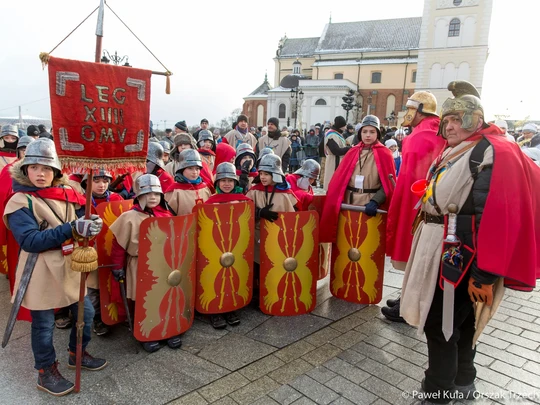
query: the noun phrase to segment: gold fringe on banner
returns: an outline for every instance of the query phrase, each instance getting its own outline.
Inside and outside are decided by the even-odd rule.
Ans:
[[[88,157],[73,157],[59,156],[64,171],[71,173],[80,173],[82,168],[85,171],[90,169],[94,170],[98,170],[102,169],[114,172],[127,171],[146,171],[146,159],[138,157],[131,159],[127,158],[111,159],[103,159]]]

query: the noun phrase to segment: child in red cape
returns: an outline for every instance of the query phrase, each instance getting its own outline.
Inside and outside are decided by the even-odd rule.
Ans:
[[[312,159],[307,159],[298,170],[293,173],[286,176],[286,179],[298,200],[299,200],[298,207],[301,212],[307,210],[314,198],[314,193],[312,185],[318,178],[320,170],[320,166],[319,163]]]

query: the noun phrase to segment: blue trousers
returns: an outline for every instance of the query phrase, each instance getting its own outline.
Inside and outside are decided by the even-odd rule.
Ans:
[[[57,359],[53,343],[53,333],[55,325],[54,309],[48,310],[32,310],[31,341],[32,349],[35,360],[35,368],[39,370],[52,365]],[[84,323],[82,345],[84,351],[91,338],[91,326],[94,316],[94,309],[87,295],[84,300]],[[74,318],[74,320],[70,335],[69,350],[74,353],[76,352],[76,341],[77,339],[76,324],[78,313],[78,302],[69,306]]]

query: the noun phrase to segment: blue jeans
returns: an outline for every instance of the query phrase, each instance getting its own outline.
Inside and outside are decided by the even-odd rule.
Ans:
[[[32,310],[31,341],[32,348],[35,360],[35,368],[39,370],[52,365],[57,359],[53,343],[53,331],[55,327],[54,309],[48,310]],[[82,345],[84,351],[91,338],[91,326],[94,315],[94,309],[87,295],[84,300],[84,323]],[[70,335],[69,348],[71,352],[75,353],[76,349],[77,337],[76,324],[78,313],[78,302],[69,306],[74,318],[73,324]]]

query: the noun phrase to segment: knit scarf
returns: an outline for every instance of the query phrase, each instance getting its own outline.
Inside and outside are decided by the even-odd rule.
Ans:
[[[244,129],[240,128],[240,127],[238,124],[235,129],[237,129],[235,130],[241,133],[241,134],[246,135],[248,131],[248,128]]]
[[[200,175],[196,180],[188,180],[186,177],[179,173],[176,173],[175,177],[174,178],[176,182],[181,183],[189,184],[198,185],[202,182],[202,179]]]

